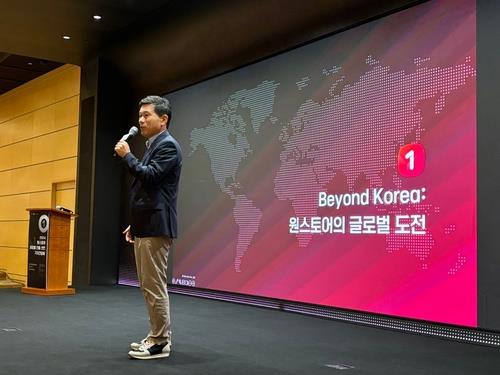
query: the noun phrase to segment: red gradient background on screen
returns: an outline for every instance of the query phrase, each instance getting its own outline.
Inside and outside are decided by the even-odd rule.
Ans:
[[[185,158],[181,187],[204,185],[194,177],[204,172],[206,189],[190,192],[181,189],[179,209],[181,232],[173,253],[173,283],[205,288],[473,327],[477,326],[476,143],[476,25],[474,1],[432,1],[406,10],[169,95],[173,103],[175,124],[171,131],[181,141]],[[370,204],[336,207],[318,207],[318,193],[351,194],[379,188],[385,191],[418,190],[424,198],[416,203]],[[345,233],[291,233],[290,218],[345,217]],[[401,146],[419,144],[425,149],[425,168],[416,177],[398,175],[398,153]],[[351,233],[349,223],[351,216],[389,216],[390,233]],[[295,64],[300,54],[309,54],[312,63],[287,79],[272,76],[279,64]],[[425,224],[418,227],[419,233],[398,233],[394,226],[396,217],[425,217]],[[209,104],[199,99],[204,91],[208,102],[216,95],[208,87],[223,87],[225,80],[234,86],[240,76],[244,82],[239,90],[228,89],[221,100]],[[201,195],[207,203],[200,209],[193,202]],[[255,84],[249,85],[248,75],[253,75]],[[196,96],[196,104],[189,101]],[[311,74],[302,73],[310,68]]]

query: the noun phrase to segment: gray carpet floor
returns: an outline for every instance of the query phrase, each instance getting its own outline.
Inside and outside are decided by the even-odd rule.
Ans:
[[[173,328],[173,351],[170,358],[145,361],[127,359],[129,342],[143,338],[148,329],[146,314],[140,290],[130,287],[116,286],[112,287],[94,287],[77,291],[76,296],[46,297],[24,295],[17,289],[0,289],[0,374],[31,374],[44,375],[67,374],[191,374],[334,374],[393,374],[397,375],[436,374],[442,375],[475,374],[500,374],[500,349],[455,342],[429,337],[402,333],[255,307],[172,294],[171,301]]]

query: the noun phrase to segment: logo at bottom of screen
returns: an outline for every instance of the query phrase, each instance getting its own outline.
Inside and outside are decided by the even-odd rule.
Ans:
[[[183,276],[177,278],[175,277],[172,278],[172,284],[174,285],[178,285],[194,287],[196,286],[196,276],[188,275],[181,275]]]
[[[350,365],[342,364],[325,364],[325,367],[327,367],[339,370],[345,370],[354,369],[355,367]]]

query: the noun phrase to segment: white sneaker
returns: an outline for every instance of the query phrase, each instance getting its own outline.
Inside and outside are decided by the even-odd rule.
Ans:
[[[133,350],[139,350],[140,346],[144,344],[146,342],[147,338],[147,337],[138,342],[133,342],[130,344],[130,348]]]
[[[144,343],[148,340],[149,335],[139,342],[133,342],[130,344],[130,348],[135,351],[139,350],[140,346],[145,344]],[[170,344],[171,340],[171,332],[170,334],[170,339],[168,341]]]
[[[131,350],[128,354],[130,358],[141,359],[149,359],[162,358],[169,357],[171,350],[171,343],[167,342],[163,344],[156,344],[146,339],[139,347],[137,350]]]

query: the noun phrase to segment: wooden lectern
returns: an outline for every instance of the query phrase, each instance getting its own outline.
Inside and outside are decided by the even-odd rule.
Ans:
[[[74,288],[68,288],[68,270],[70,229],[71,213],[49,208],[49,209],[32,208],[27,210],[29,214],[28,266],[27,281],[27,286],[21,289],[23,293],[41,295],[60,295],[75,294]]]

